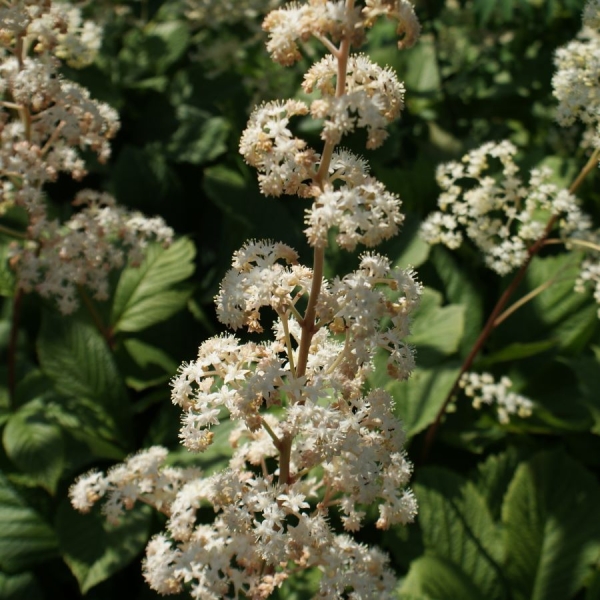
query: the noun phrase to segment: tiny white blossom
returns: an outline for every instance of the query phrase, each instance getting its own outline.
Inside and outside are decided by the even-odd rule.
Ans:
[[[472,398],[473,405],[477,410],[483,405],[495,405],[500,423],[507,424],[512,416],[517,415],[522,418],[530,417],[535,406],[531,400],[521,395],[508,391],[512,385],[511,380],[504,375],[497,383],[490,373],[466,373],[461,377],[460,385],[464,390],[466,395]]]

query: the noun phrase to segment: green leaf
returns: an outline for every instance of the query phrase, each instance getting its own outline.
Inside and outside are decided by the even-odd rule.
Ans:
[[[542,452],[519,467],[508,490],[502,512],[507,541],[506,574],[510,582],[515,600],[564,600],[573,597],[582,587],[590,566],[597,560],[600,550],[600,487],[594,476],[562,451]]]
[[[591,430],[595,435],[600,435],[600,391],[598,387],[598,382],[600,379],[600,358],[596,357],[585,356],[563,361],[572,369],[576,376],[577,386],[581,396],[581,401],[589,411],[593,420],[593,425]]]
[[[111,323],[113,331],[132,332],[140,331],[169,318],[185,306],[192,292],[190,287],[177,286],[194,273],[195,246],[191,241],[182,237],[166,249],[157,244],[149,246],[145,259],[139,267],[129,267],[121,275],[114,297],[111,314]]]
[[[600,596],[600,570],[598,567],[593,574],[592,580],[586,591],[585,600],[597,600]]]
[[[230,128],[228,121],[222,117],[216,117],[207,112],[192,106],[182,105],[177,107],[176,114],[180,124],[178,128],[173,134],[167,148],[169,154],[175,162],[185,162],[199,165],[214,160],[228,149],[226,143]]]
[[[386,374],[385,367],[385,355],[381,354],[376,357],[376,371],[369,379],[372,387],[383,387],[391,394],[395,401],[395,413],[403,422],[408,437],[412,437],[430,425],[435,419],[454,383],[459,372],[459,367],[453,363],[442,365],[438,368],[424,369],[417,367],[407,381],[390,381]]]
[[[399,251],[390,250],[390,256],[394,257],[393,265],[403,268],[411,267],[415,268],[420,266],[426,261],[430,254],[431,246],[424,241],[419,233],[421,222],[408,214],[402,228],[402,235],[397,238],[394,242],[394,250],[396,245],[400,245]]]
[[[499,520],[501,515],[501,510],[505,495],[519,463],[519,454],[513,447],[509,447],[507,451],[500,454],[489,456],[484,462],[479,464],[477,470],[477,479],[476,483],[478,491],[486,500],[489,509],[494,520]]]
[[[421,469],[413,487],[419,503],[419,514],[418,518],[423,534],[423,541],[427,554],[438,558],[447,563],[450,571],[454,571],[461,586],[465,586],[467,580],[472,585],[465,588],[470,593],[466,596],[488,600],[504,597],[500,582],[500,562],[503,554],[502,541],[483,497],[472,483],[448,470],[433,467]],[[454,598],[463,598],[458,595]]]
[[[48,420],[43,402],[34,401],[22,407],[9,418],[3,433],[3,444],[7,455],[14,464],[22,471],[36,480],[51,493],[54,494],[65,464],[64,445],[60,428]]]
[[[120,361],[123,370],[126,374],[126,382],[128,386],[136,390],[140,391],[169,380],[177,370],[178,366],[177,362],[161,349],[134,338],[131,338],[123,341],[123,347],[126,352],[127,361]]]
[[[127,439],[130,425],[131,413],[126,390],[112,355],[104,339],[92,324],[75,318],[65,319],[54,313],[45,312],[37,345],[42,371],[52,380],[57,391],[64,395],[81,401],[85,399],[92,401],[104,409],[106,418],[112,421],[111,426],[116,436],[120,435],[122,439]]]
[[[104,407],[100,406],[96,401],[84,398],[69,398],[59,397],[56,401],[49,403],[47,408],[49,416],[75,439],[85,444],[95,457],[117,460],[122,460],[125,456],[123,437],[116,428],[114,420]]]
[[[42,600],[44,597],[40,587],[33,573],[29,572],[25,572],[14,575],[10,575],[5,573],[0,572],[0,597],[3,600]]]
[[[421,39],[419,43],[409,50],[410,58],[407,62],[406,72],[402,75],[407,89],[411,90],[411,94],[429,94],[439,91],[441,84],[436,55],[435,42],[433,39]]]
[[[464,572],[456,567],[452,562],[437,556],[425,555],[420,557],[411,564],[410,569],[402,584],[399,596],[400,600],[487,600]]]
[[[149,538],[152,511],[148,506],[141,506],[125,513],[117,525],[107,523],[105,517],[95,512],[80,515],[66,499],[59,507],[56,522],[60,552],[78,582],[82,594],[127,566],[144,548]]]
[[[414,314],[411,329],[411,335],[406,340],[416,348],[420,356],[420,364],[427,362],[423,354],[435,353],[434,364],[439,364],[439,355],[446,356],[457,352],[464,329],[464,318],[465,310],[463,306],[453,305],[442,307],[442,297],[440,293],[428,288],[424,288],[420,306]]]
[[[464,307],[465,315],[469,317],[464,319],[464,332],[461,342],[461,346],[465,352],[469,351],[479,335],[483,326],[484,315],[483,306],[483,299],[479,287],[473,283],[471,279],[467,277],[462,266],[447,249],[436,245],[431,252],[432,263],[435,267],[437,272],[445,287],[444,291],[447,301]]]
[[[552,338],[556,340],[559,347],[574,352],[580,350],[596,331],[598,326],[597,308],[590,300],[589,294],[576,293],[573,288],[579,271],[575,253],[570,253],[544,258],[534,257],[527,272],[526,279],[530,288],[534,289],[553,278],[558,280],[531,301],[532,308],[535,312],[535,318],[541,321],[539,329],[544,332],[550,329]]]
[[[183,197],[184,192],[177,174],[167,160],[164,144],[153,142],[141,147],[125,144],[115,158],[114,164],[111,168],[111,178],[116,198],[132,207],[137,208],[146,214],[150,213],[159,212],[164,216],[172,204],[179,204]],[[160,120],[153,124],[157,128],[173,131],[176,121],[170,120],[163,115]]]
[[[0,471],[0,569],[5,572],[15,572],[24,570],[56,555],[57,547],[57,541],[53,529],[41,518],[37,512],[30,508],[11,485],[5,476]]]
[[[226,219],[220,239],[221,243],[220,252],[224,254],[223,263],[230,265],[232,252],[239,248],[240,240],[257,237],[282,241],[296,247],[306,239],[300,234],[299,219],[289,214],[293,207],[283,199],[273,198],[266,198],[257,191],[254,175],[251,184],[237,171],[222,165],[206,168],[204,173],[203,188],[206,194]]]
[[[487,368],[497,363],[508,362],[534,356],[548,351],[557,345],[556,340],[543,340],[538,342],[520,343],[519,342],[511,344],[479,360],[477,364],[479,368]]]
[[[155,59],[154,63],[158,72],[163,72],[175,62],[184,55],[189,44],[190,38],[189,27],[187,23],[180,21],[170,21],[162,23],[149,24],[145,30],[148,35],[147,40],[153,51],[152,57]],[[158,44],[156,40],[161,40]]]
[[[164,75],[168,68],[183,56],[189,44],[189,27],[181,21],[171,21],[163,23],[149,23],[144,29],[138,28],[131,28],[123,37],[123,46],[118,57],[123,75],[123,83],[130,87],[134,87],[143,79],[157,80],[157,75]]]

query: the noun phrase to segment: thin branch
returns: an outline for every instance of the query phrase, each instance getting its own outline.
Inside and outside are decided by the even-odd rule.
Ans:
[[[296,369],[296,377],[303,377],[306,373],[309,351],[315,331],[316,307],[320,295],[324,268],[324,246],[317,245],[314,249],[313,275],[307,307],[304,316],[300,322],[302,329]],[[342,97],[346,92],[347,64],[351,46],[351,34],[346,34],[342,40],[336,56],[337,66],[336,97]],[[284,484],[290,484],[290,464],[293,439],[292,435],[286,434],[281,441],[279,448],[279,483]],[[335,145],[332,141],[326,141],[321,157],[319,168],[313,180],[316,185],[323,191]],[[346,12],[351,12],[354,8],[354,0],[346,0]]]
[[[550,287],[556,282],[556,278],[552,278],[545,282],[524,296],[514,303],[500,315],[497,318],[492,326],[497,327],[521,307]]]
[[[327,49],[335,58],[339,58],[341,52],[341,48],[336,47],[328,38],[317,33],[313,32],[312,35],[322,43]]]
[[[577,189],[578,189],[585,178],[597,165],[600,155],[600,148],[596,148],[590,157],[588,161],[569,188],[569,192],[573,195]]]
[[[26,233],[18,231],[4,225],[0,224],[0,232],[8,236],[13,238],[25,240],[29,239]]]
[[[557,239],[555,238],[550,240],[546,240],[544,245],[561,244],[567,246],[571,245],[575,245],[594,250],[600,252],[600,245],[588,241],[575,238],[561,239]]]
[[[272,429],[264,419],[261,419],[261,424],[263,427],[267,432],[272,439],[276,448],[280,448],[281,444],[281,440]]]

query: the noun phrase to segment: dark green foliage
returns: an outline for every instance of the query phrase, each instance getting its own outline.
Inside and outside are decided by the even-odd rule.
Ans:
[[[511,376],[516,390],[536,401],[533,417],[500,424],[490,407],[477,412],[460,393],[444,416],[428,461],[420,463],[424,440],[494,304],[510,282],[488,272],[472,246],[455,252],[429,247],[418,238],[418,225],[436,205],[435,166],[487,141],[509,139],[519,146],[523,168],[549,163],[566,186],[586,161],[585,153],[553,122],[552,57],[556,48],[575,37],[580,25],[581,0],[421,0],[415,4],[423,25],[422,41],[412,50],[397,53],[393,23],[380,22],[365,49],[378,62],[392,65],[406,85],[406,109],[383,148],[367,155],[360,135],[346,143],[369,159],[373,173],[402,198],[406,221],[400,236],[382,248],[395,264],[416,266],[425,290],[410,342],[417,347],[417,369],[407,382],[389,381],[382,355],[369,382],[391,392],[408,434],[407,452],[416,465],[414,489],[420,505],[418,523],[380,534],[372,517],[360,535],[383,546],[398,577],[398,597],[404,600],[597,600],[600,596],[600,328],[592,295],[573,293],[577,256],[547,249],[534,259],[515,299],[555,277],[554,285],[514,313],[493,333],[473,368]],[[12,300],[15,294],[8,242],[0,240],[0,347],[3,379],[0,387],[0,600],[52,600],[56,598],[156,598],[139,576],[144,545],[162,523],[146,509],[132,511],[119,525],[107,525],[101,514],[78,515],[67,502],[67,490],[78,475],[92,468],[107,469],[133,451],[156,443],[170,447],[172,463],[201,466],[208,473],[227,464],[229,423],[215,431],[215,443],[200,459],[178,446],[179,409],[170,404],[168,382],[182,361],[193,359],[199,343],[222,330],[211,303],[235,250],[249,238],[271,238],[291,244],[308,263],[311,257],[302,232],[307,199],[261,197],[254,172],[245,166],[236,149],[247,117],[256,101],[296,95],[302,69],[284,70],[268,61],[256,27],[232,26],[199,27],[185,18],[182,1],[125,2],[126,10],[115,10],[116,2],[89,3],[89,16],[106,21],[104,47],[94,67],[64,73],[119,110],[123,124],[107,166],[90,160],[90,175],[80,184],[60,179],[46,191],[63,219],[79,185],[111,191],[123,206],[163,216],[179,237],[169,249],[151,245],[141,265],[126,267],[113,278],[110,302],[91,301],[68,319],[33,294],[23,302],[19,334],[11,347]],[[278,598],[309,599],[316,588],[314,571],[287,580]],[[593,173],[579,191],[583,204],[600,226],[599,173]],[[240,49],[224,70],[207,52],[220,40],[237,40]],[[327,276],[342,275],[356,260],[335,247],[329,250]],[[8,398],[8,354],[15,354],[17,378],[14,398]],[[321,146],[314,130],[301,121],[298,126],[316,149]],[[18,222],[19,214],[9,214],[2,220]]]

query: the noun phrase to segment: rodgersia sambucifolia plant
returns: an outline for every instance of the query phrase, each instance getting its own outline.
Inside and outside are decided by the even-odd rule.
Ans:
[[[583,125],[581,147],[588,151],[589,158],[567,190],[553,182],[554,170],[546,166],[532,169],[527,183],[515,161],[518,148],[508,140],[487,143],[467,153],[461,160],[439,165],[435,176],[442,191],[438,199],[438,210],[427,217],[421,228],[422,238],[430,244],[441,244],[456,250],[467,238],[476,247],[486,266],[500,275],[516,274],[494,307],[482,331],[462,365],[458,378],[448,394],[426,436],[423,457],[428,453],[444,413],[452,401],[458,387],[465,388],[467,395],[475,398],[474,405],[497,404],[500,421],[507,422],[511,413],[529,417],[533,406],[528,399],[507,392],[508,378],[496,384],[488,372],[481,375],[468,372],[492,331],[518,309],[561,279],[566,274],[560,271],[512,305],[508,304],[534,257],[545,247],[559,245],[574,254],[571,267],[578,270],[573,291],[581,293],[592,287],[595,301],[600,304],[600,230],[594,228],[593,219],[585,211],[575,194],[588,174],[597,167],[600,157],[600,99],[598,83],[600,72],[600,1],[588,0],[582,14],[582,28],[576,39],[555,51],[554,61],[556,71],[552,79],[553,94],[558,102],[555,118],[560,127],[568,127],[577,122]]]
[[[74,213],[68,220],[60,222],[47,199],[48,187],[62,175],[81,181],[87,173],[82,151],[94,152],[102,164],[110,157],[110,143],[119,128],[118,113],[107,104],[93,99],[87,89],[63,76],[60,69],[64,63],[73,68],[81,68],[92,63],[101,45],[101,27],[83,18],[80,9],[69,4],[47,0],[16,0],[3,3],[0,9],[0,218],[0,234],[11,240],[9,263],[16,276],[16,291],[13,302],[8,364],[9,396],[15,396],[15,359],[21,301],[24,293],[35,292],[55,303],[63,315],[74,313],[82,300],[90,308],[89,291],[96,300],[107,300],[109,295],[109,273],[124,266],[127,262],[140,263],[150,239],[169,244],[174,234],[161,217],[149,218],[120,206],[110,194],[87,189],[80,190],[73,201]]]
[[[108,297],[108,272],[124,265],[126,257],[139,262],[148,239],[153,237],[167,243],[174,234],[160,218],[149,219],[118,206],[111,196],[90,190],[82,190],[72,203],[82,208],[65,224],[50,215],[45,189],[63,173],[79,181],[86,173],[85,163],[79,151],[89,149],[104,163],[110,155],[110,142],[119,128],[118,113],[107,104],[94,100],[85,88],[60,75],[62,61],[75,68],[85,67],[94,60],[101,43],[101,28],[90,21],[83,20],[79,8],[63,3],[24,0],[6,3],[0,10],[0,95],[0,216],[16,208],[26,212],[27,229],[22,233],[3,226],[1,232],[22,241],[13,245],[11,263],[17,274],[18,288],[26,292],[37,290],[42,296],[55,299],[62,314],[72,313],[79,304],[79,291],[88,288],[97,299],[104,300]]]
[[[138,454],[106,473],[92,472],[80,478],[70,490],[73,506],[84,512],[104,497],[104,512],[112,521],[140,500],[167,515],[166,531],[150,540],[144,565],[146,581],[163,595],[189,589],[193,597],[205,599],[232,597],[266,598],[291,575],[306,568],[321,571],[318,598],[387,598],[397,585],[383,552],[357,542],[351,534],[361,528],[368,506],[378,506],[377,528],[413,521],[418,507],[408,484],[412,468],[403,451],[404,436],[389,394],[381,389],[366,390],[365,382],[376,348],[388,351],[387,369],[391,377],[406,379],[414,366],[413,352],[406,343],[411,313],[418,304],[421,290],[413,272],[392,267],[387,257],[370,251],[362,253],[357,270],[329,281],[323,278],[325,255],[330,238],[349,252],[360,246],[372,247],[396,234],[401,223],[400,200],[370,174],[367,160],[339,146],[345,134],[365,128],[367,149],[380,147],[386,137],[385,127],[403,108],[404,87],[390,68],[382,68],[358,52],[369,29],[380,16],[398,21],[399,49],[414,45],[420,30],[412,5],[406,0],[313,0],[271,11],[262,25],[269,34],[267,47],[274,60],[288,67],[300,58],[302,45],[314,38],[323,45],[327,54],[306,72],[302,89],[316,98],[309,102],[293,99],[265,103],[253,110],[239,146],[246,162],[258,169],[261,192],[271,196],[291,195],[306,203],[305,232],[314,253],[312,266],[302,265],[294,249],[274,241],[249,241],[236,252],[216,298],[218,318],[233,330],[262,331],[266,310],[275,314],[271,342],[244,342],[233,333],[214,337],[201,344],[196,360],[182,365],[172,383],[172,401],[183,410],[180,438],[186,448],[199,453],[211,445],[214,430],[227,418],[236,423],[230,437],[233,453],[228,468],[212,475],[163,465],[168,451],[157,446]],[[322,123],[322,148],[313,148],[293,133],[292,118],[308,115]],[[198,523],[198,511],[208,505],[215,511],[212,524]],[[336,533],[330,521],[334,511],[348,533]]]

